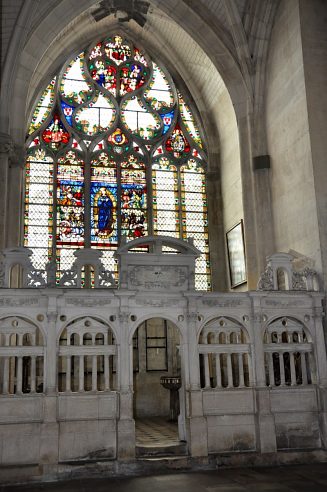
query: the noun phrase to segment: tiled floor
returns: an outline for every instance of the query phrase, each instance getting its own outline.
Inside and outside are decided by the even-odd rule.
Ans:
[[[136,432],[136,444],[140,446],[156,445],[157,446],[170,446],[179,444],[178,431],[177,423],[167,421],[165,418],[157,417],[141,419],[135,420]]]
[[[160,474],[143,477],[109,478],[92,478],[48,484],[40,484],[6,487],[0,485],[0,492],[290,492],[327,492],[327,463],[323,464],[317,464],[277,467],[257,467],[233,469],[221,469],[216,471]]]

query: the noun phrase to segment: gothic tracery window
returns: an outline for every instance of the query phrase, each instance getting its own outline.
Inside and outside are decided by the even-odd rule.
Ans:
[[[107,268],[116,271],[116,264],[113,255],[124,235],[128,241],[148,234],[167,235],[181,238],[194,237],[194,244],[202,253],[196,264],[196,289],[210,290],[210,273],[205,178],[206,158],[200,133],[189,106],[166,70],[158,65],[145,53],[128,40],[116,35],[98,42],[66,64],[60,74],[53,78],[43,93],[36,107],[28,130],[25,199],[25,245],[33,250],[32,261],[36,269],[44,270],[48,261],[56,257],[59,281],[62,271],[71,269],[74,259],[74,252],[80,248],[97,248],[103,253],[102,260]]]

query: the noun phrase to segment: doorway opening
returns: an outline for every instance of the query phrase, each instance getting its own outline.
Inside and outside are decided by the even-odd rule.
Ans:
[[[180,336],[179,331],[173,323],[163,318],[151,318],[142,323],[135,332],[133,338],[133,372],[134,394],[133,407],[136,429],[136,455],[168,455],[185,454],[186,447],[185,440],[185,419],[183,387],[181,375]]]

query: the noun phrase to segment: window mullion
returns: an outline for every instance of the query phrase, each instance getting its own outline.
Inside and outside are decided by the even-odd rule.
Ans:
[[[84,248],[91,248],[91,160],[89,152],[87,152],[84,165],[85,165],[84,172]]]
[[[56,158],[53,162],[53,209],[52,216],[53,214],[52,235],[53,233],[52,242],[52,259],[56,259],[57,239],[57,233],[58,211],[58,202],[57,198],[58,182],[58,159]]]
[[[178,208],[179,228],[179,238],[183,240],[183,224],[182,219],[183,221],[182,201],[181,179],[181,168],[179,165],[177,168],[177,181],[178,185],[177,189],[178,203]]]

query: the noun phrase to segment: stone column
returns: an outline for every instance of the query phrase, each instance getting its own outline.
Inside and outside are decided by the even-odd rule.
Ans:
[[[327,448],[327,362],[324,336],[322,320],[323,310],[321,303],[322,301],[322,295],[313,295],[314,313],[310,321],[310,330],[314,338],[314,357],[311,357],[310,364],[311,375],[315,368],[311,366],[314,360],[316,367],[316,380],[320,396],[319,400],[319,416],[320,430],[322,442],[325,449]]]
[[[189,435],[189,446],[190,452],[193,457],[208,455],[207,422],[204,416],[203,407],[202,391],[200,385],[200,370],[197,335],[198,316],[196,312],[190,311],[187,315],[187,332],[188,352],[189,362],[188,360],[189,372],[189,388],[186,388],[186,392],[189,402],[188,407]]]
[[[9,164],[10,156],[14,150],[14,145],[12,140],[10,136],[4,133],[0,133],[0,229],[1,233],[0,238],[0,250],[6,249],[7,245],[7,218],[8,192],[9,168]]]
[[[49,301],[47,317],[48,324],[46,336],[44,368],[45,373],[44,390],[45,391],[43,411],[44,411],[43,422],[41,425],[40,446],[40,464],[43,465],[44,474],[50,475],[56,472],[59,458],[59,425],[57,419],[57,407],[58,401],[57,386],[57,362],[58,352],[56,327],[57,313],[55,309],[56,299],[49,297]]]
[[[118,421],[117,426],[117,449],[118,459],[123,460],[130,460],[135,458],[135,422],[133,418],[133,376],[131,377],[132,371],[129,369],[132,362],[132,345],[129,344],[129,312],[123,310],[118,317],[120,325],[119,330],[120,335],[119,344],[117,348],[118,354],[119,388],[118,387],[120,400]]]
[[[253,313],[252,317],[253,331],[253,344],[254,350],[252,351],[253,361],[253,367],[255,370],[255,387],[257,407],[256,420],[256,433],[258,450],[262,453],[277,452],[275,423],[274,416],[271,411],[270,398],[270,390],[266,385],[264,350],[263,338],[264,334],[262,326],[264,322],[260,304],[261,298],[253,292]]]

